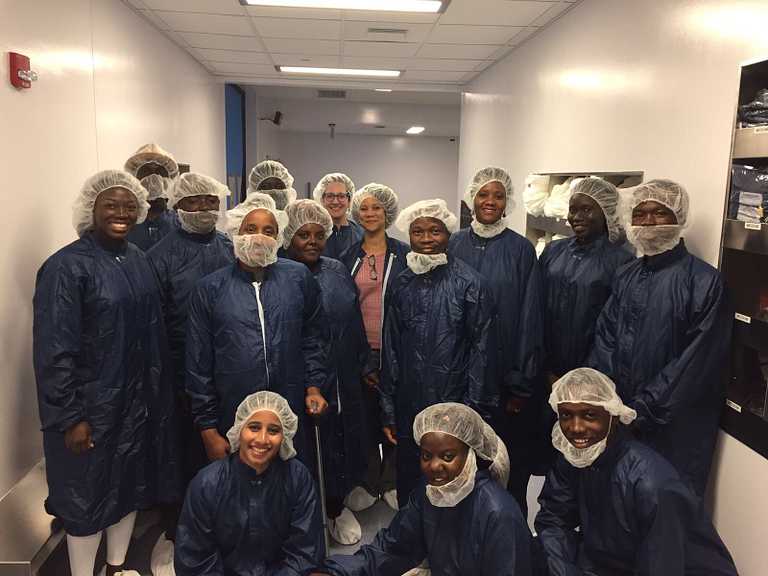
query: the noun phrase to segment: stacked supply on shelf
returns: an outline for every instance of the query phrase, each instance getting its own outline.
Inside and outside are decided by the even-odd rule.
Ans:
[[[544,215],[544,209],[549,193],[549,187],[550,177],[541,175],[531,174],[525,180],[525,189],[522,196],[524,205],[527,213],[536,216]]]
[[[729,199],[728,218],[746,222],[768,222],[768,169],[734,164],[732,172],[730,197]]]
[[[758,92],[755,99],[750,103],[739,106],[738,111],[738,128],[743,128],[768,125],[768,89],[764,88]]]
[[[571,185],[575,179],[571,177],[561,184],[554,186],[550,195],[544,207],[544,215],[548,217],[563,218],[567,218]]]

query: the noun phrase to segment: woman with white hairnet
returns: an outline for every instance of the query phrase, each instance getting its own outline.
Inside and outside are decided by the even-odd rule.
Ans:
[[[318,284],[306,266],[277,256],[288,221],[285,212],[277,210],[271,196],[254,192],[242,203],[227,212],[227,233],[233,242],[237,263],[224,267],[197,282],[190,299],[186,341],[186,371],[185,384],[196,426],[200,431],[209,461],[223,459],[231,448],[225,437],[231,426],[235,409],[246,396],[260,390],[272,390],[283,396],[300,419],[295,443],[299,458],[312,470],[316,457],[314,446],[308,442],[313,418],[320,417],[328,407],[326,398],[335,398],[335,383],[329,380],[330,337]]]
[[[175,556],[175,568],[177,576],[249,576],[255,574],[307,576],[322,560],[324,550],[321,508],[315,484],[307,468],[296,459],[293,441],[297,433],[299,420],[283,397],[271,391],[260,391],[246,397],[240,404],[234,417],[234,422],[227,434],[233,453],[207,467],[197,475],[189,486],[177,532]]]
[[[313,198],[328,211],[333,221],[332,233],[327,239],[323,256],[338,259],[343,251],[363,238],[363,230],[357,222],[348,220],[351,199],[355,193],[355,185],[347,175],[342,173],[329,173],[319,181],[313,192]]]
[[[613,281],[612,293],[597,322],[594,349],[587,364],[601,371],[613,380],[623,401],[639,414],[633,425],[644,442],[657,449],[692,484],[699,495],[704,493],[714,450],[725,391],[725,370],[733,317],[732,297],[719,272],[704,261],[689,253],[680,235],[688,220],[689,197],[683,187],[669,180],[651,180],[631,190],[625,214],[628,237],[645,255],[618,270]]]
[[[394,280],[383,337],[380,387],[383,431],[388,440],[398,446],[397,463],[397,496],[400,506],[404,506],[419,480],[419,451],[410,434],[416,414],[435,403],[460,402],[470,406],[485,416],[498,404],[499,375],[497,350],[493,344],[495,335],[495,308],[488,283],[480,274],[463,262],[446,254],[451,232],[456,227],[457,219],[441,198],[417,202],[402,211],[395,223],[402,232],[409,235],[412,250],[406,257],[408,268]]]
[[[391,287],[398,276],[407,267],[406,258],[411,246],[389,236],[386,231],[394,222],[398,212],[398,198],[392,189],[382,184],[370,183],[354,194],[351,205],[351,215],[363,228],[364,236],[344,251],[339,258],[350,271],[360,295],[360,303],[367,339],[371,347],[371,361],[375,370],[363,379],[362,391],[366,420],[368,448],[371,462],[362,481],[349,495],[348,504],[351,509],[357,511],[371,507],[380,496],[393,508],[397,509],[396,484],[396,447],[385,439],[381,430],[381,411],[378,387],[381,359],[382,332],[391,295]]]
[[[329,376],[336,384],[338,397],[328,400],[337,407],[321,423],[326,496],[326,509],[331,534],[337,542],[347,545],[356,543],[362,536],[361,527],[352,513],[343,504],[344,498],[361,479],[367,468],[368,459],[361,384],[361,379],[372,371],[370,360],[370,348],[367,342],[356,287],[345,266],[337,260],[321,256],[326,240],[332,229],[332,220],[326,209],[314,200],[302,199],[287,205],[288,223],[284,231],[283,244],[290,259],[306,265],[320,286],[324,312],[330,328],[332,360]]]
[[[293,186],[294,178],[283,165],[279,162],[271,160],[265,160],[254,167],[249,176],[249,185],[247,191],[248,196],[254,192],[259,192],[268,195],[273,199],[278,210],[284,210],[287,205],[296,199],[297,194]]]
[[[136,178],[120,170],[104,170],[87,179],[73,205],[73,220],[79,239],[55,253],[39,268],[34,299],[33,354],[51,510],[64,521],[72,576],[91,576],[103,531],[107,534],[107,576],[122,570],[137,511],[158,503],[181,499],[172,366],[157,288],[146,255],[125,239],[132,227],[147,216],[147,193]]]
[[[494,412],[491,424],[507,445],[513,464],[508,488],[527,515],[527,487],[534,463],[535,451],[539,438],[537,423],[540,419],[543,394],[540,379],[540,372],[544,357],[540,274],[534,247],[527,239],[507,227],[506,215],[514,210],[513,187],[509,174],[501,168],[489,166],[476,172],[467,186],[464,201],[472,210],[473,219],[469,227],[452,235],[449,247],[450,254],[475,269],[488,280],[496,307],[498,335],[492,340],[499,350],[501,360],[501,395],[499,409]]]
[[[432,575],[530,576],[532,572],[532,539],[530,531],[515,500],[505,489],[509,472],[509,457],[502,441],[474,410],[462,404],[440,403],[425,409],[416,416],[411,432],[420,452],[420,467],[424,480],[411,494],[407,504],[401,508],[387,528],[380,531],[372,542],[350,556],[333,555],[324,562],[323,573],[333,576],[398,576],[418,565],[426,557]]]
[[[548,474],[539,501],[541,508],[535,520],[536,532],[544,552],[549,572],[552,576],[590,575],[623,576],[666,574],[690,575],[736,576],[737,572],[730,555],[706,513],[701,499],[662,456],[633,437],[627,427],[637,418],[637,412],[622,403],[611,380],[600,372],[587,368],[578,368],[566,374],[554,383],[549,402],[559,418],[552,429],[552,444],[560,452]]]

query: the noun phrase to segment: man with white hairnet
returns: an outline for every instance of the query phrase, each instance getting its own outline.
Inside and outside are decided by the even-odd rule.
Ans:
[[[283,396],[300,419],[295,443],[299,458],[313,471],[316,460],[315,448],[309,441],[313,418],[319,418],[328,408],[327,398],[336,398],[335,383],[328,378],[330,351],[330,336],[318,284],[306,266],[277,256],[288,221],[285,212],[277,210],[273,198],[255,191],[242,203],[227,212],[227,233],[233,242],[236,264],[226,266],[197,282],[190,299],[187,332],[185,384],[196,425],[201,434],[209,460],[217,461],[232,449],[226,439],[236,408],[247,395],[260,390],[272,390]]]
[[[296,200],[297,194],[293,186],[294,178],[281,163],[273,160],[265,160],[254,167],[249,176],[249,185],[247,191],[248,196],[254,192],[259,192],[272,197],[278,210],[284,210],[288,204]]]
[[[181,227],[171,233],[146,253],[157,280],[163,305],[163,313],[170,346],[173,356],[181,433],[182,451],[184,459],[184,481],[189,482],[206,463],[205,452],[189,411],[189,403],[184,390],[186,338],[189,298],[197,281],[221,268],[235,263],[232,244],[228,237],[214,228],[219,216],[220,203],[231,194],[225,185],[210,177],[195,173],[187,173],[180,176],[168,192],[169,205],[181,215]]]
[[[535,527],[546,558],[549,574],[553,576],[573,576],[585,574],[600,576],[650,576],[658,574],[705,574],[715,576],[736,576],[737,572],[730,555],[707,515],[701,499],[662,456],[633,437],[627,427],[638,417],[635,411],[622,403],[611,380],[606,376],[590,368],[578,368],[566,374],[554,383],[549,403],[559,418],[552,431],[552,444],[560,452],[548,474],[539,501],[541,508],[535,520]]]
[[[669,180],[652,180],[632,189],[625,216],[628,237],[645,256],[621,268],[615,275],[609,299],[597,322],[594,348],[588,363],[614,380],[621,399],[639,414],[632,426],[643,441],[655,448],[692,484],[699,495],[704,493],[714,450],[725,389],[725,370],[733,316],[732,298],[719,272],[704,261],[689,253],[680,235],[688,221],[689,196],[683,187]]]
[[[357,222],[348,220],[348,214],[351,200],[355,192],[355,185],[347,175],[342,173],[331,173],[324,176],[318,183],[313,192],[313,198],[327,209],[333,220],[333,228],[332,233],[326,242],[326,246],[323,255],[330,258],[339,259],[341,253],[355,243],[361,240],[363,236],[363,229]]]
[[[446,254],[451,233],[456,227],[457,217],[448,210],[445,200],[436,199],[417,202],[402,211],[396,222],[397,227],[410,237],[412,251],[405,257],[409,268],[398,276],[394,283],[383,336],[381,380],[379,384],[383,431],[388,440],[398,446],[397,465],[397,498],[402,508],[419,481],[419,451],[410,434],[416,414],[431,405],[443,402],[460,402],[470,406],[485,416],[498,404],[499,379],[497,350],[495,344],[495,308],[488,283],[480,274],[463,262]]]
[[[424,479],[396,515],[388,527],[380,531],[371,543],[350,556],[335,555],[325,560],[323,572],[327,576],[397,576],[424,572],[408,571],[426,558],[432,573],[438,575],[530,576],[533,569],[532,536],[515,500],[506,490],[510,459],[502,441],[474,410],[464,405],[455,403],[440,403],[425,409],[416,416],[411,432],[419,450],[420,469]]]

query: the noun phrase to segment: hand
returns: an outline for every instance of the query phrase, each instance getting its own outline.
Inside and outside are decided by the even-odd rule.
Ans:
[[[551,373],[547,376],[546,382],[547,386],[551,390],[554,384],[559,378],[560,377],[556,375]]]
[[[83,453],[94,447],[91,435],[91,427],[86,421],[82,421],[73,426],[65,432],[65,444],[68,449],[77,453]]]
[[[379,378],[377,373],[375,370],[370,372],[362,378],[363,383],[370,388],[376,389],[379,382]]]
[[[177,389],[177,395],[181,408],[182,414],[186,416],[190,414],[190,407],[189,398],[186,392],[182,389]]]
[[[231,449],[229,442],[219,434],[215,428],[214,428],[201,431],[201,436],[205,446],[206,455],[211,462],[217,461],[225,457]]]
[[[518,413],[524,408],[526,403],[526,399],[512,395],[509,399],[506,408],[507,414]]]
[[[319,418],[325,413],[328,408],[328,404],[322,395],[319,388],[315,387],[309,387],[305,397],[305,404],[307,413],[314,418]]]
[[[392,425],[390,426],[384,426],[382,429],[384,433],[387,440],[393,444],[397,446],[397,438],[396,440],[397,432],[397,425]]]

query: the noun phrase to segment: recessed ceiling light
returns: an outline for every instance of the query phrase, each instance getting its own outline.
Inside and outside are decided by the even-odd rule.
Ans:
[[[375,91],[380,92],[392,92],[392,89],[386,89],[378,88],[380,89],[375,89]]]
[[[289,73],[306,74],[337,75],[362,76],[393,77],[398,77],[401,71],[381,70],[349,69],[343,68],[297,67],[299,66],[277,66],[277,69],[281,72]]]
[[[423,127],[419,127],[415,126],[410,128],[405,132],[408,134],[419,134],[425,130],[425,128]]]
[[[440,10],[443,1],[437,0],[241,0],[241,4],[252,6],[264,6],[310,8],[389,11],[408,12],[418,12],[435,13]]]

